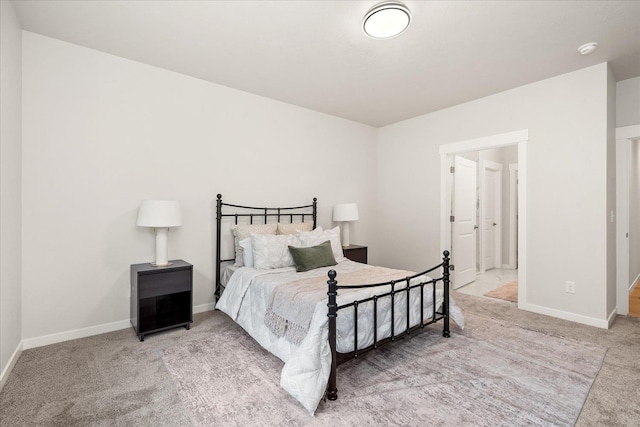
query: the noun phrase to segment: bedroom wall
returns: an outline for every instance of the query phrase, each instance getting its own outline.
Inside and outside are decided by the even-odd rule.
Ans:
[[[367,245],[374,231],[375,217],[364,213],[375,211],[376,166],[375,128],[261,97],[24,31],[23,36],[23,253],[24,333],[25,347],[129,326],[129,264],[152,261],[154,253],[154,238],[151,230],[135,226],[139,200],[152,197],[180,200],[184,225],[169,231],[169,258],[182,258],[194,264],[194,305],[202,309],[213,308],[214,211],[216,194],[221,192],[227,201],[243,204],[280,205],[311,203],[314,196],[319,200],[319,225],[331,226],[332,205],[343,202],[358,202],[362,218],[352,225],[352,242]]]
[[[2,1],[0,5],[0,390],[6,380],[9,372],[19,356],[21,349],[22,315],[21,306],[21,124],[21,27],[10,2]]]
[[[378,156],[385,159],[384,167],[378,167],[379,196],[378,211],[380,224],[394,224],[394,227],[379,227],[379,252],[373,261],[394,267],[417,269],[440,258],[440,145],[524,129],[529,129],[528,158],[527,301],[531,308],[578,321],[602,324],[609,316],[607,304],[607,167],[607,64],[603,63],[395,124],[379,129],[378,140]],[[576,282],[576,294],[564,292],[567,279]],[[398,211],[404,213],[403,221],[397,221]]]
[[[606,195],[607,233],[606,237],[607,245],[607,313],[615,313],[617,304],[616,261],[616,224],[615,220],[616,202],[616,140],[615,136],[616,132],[616,84],[614,76],[609,66],[607,66],[607,101],[605,105],[607,124],[606,164],[607,168],[606,189]]]
[[[640,124],[640,76],[637,77],[617,82],[616,85],[616,127],[622,127]]]

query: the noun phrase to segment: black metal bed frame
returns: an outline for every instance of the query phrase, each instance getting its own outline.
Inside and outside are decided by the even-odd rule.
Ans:
[[[427,270],[407,277],[403,279],[374,284],[339,286],[336,280],[337,272],[333,270],[328,271],[328,298],[329,340],[332,357],[332,364],[326,393],[326,397],[330,400],[337,400],[337,390],[336,373],[338,365],[358,357],[362,354],[378,348],[383,345],[408,336],[413,332],[438,321],[443,319],[443,337],[450,337],[449,312],[449,284],[450,260],[448,251],[444,251],[442,263]],[[353,306],[354,320],[354,351],[349,353],[337,353],[336,346],[337,337],[336,330],[337,311]],[[362,349],[358,349],[358,305],[373,301],[373,344]],[[390,287],[390,291],[338,306],[337,301],[337,290],[344,289],[376,288],[374,287]],[[391,333],[389,337],[379,340],[377,336],[378,322],[378,300],[387,297],[391,299],[390,307],[391,311],[390,321]],[[395,295],[406,292],[406,329],[399,334],[395,335]],[[410,326],[410,303],[411,289],[420,288],[420,324]],[[425,323],[424,310],[424,286],[432,284],[432,305],[433,309],[431,319]],[[410,280],[432,272],[442,267],[443,271],[442,277],[410,285]],[[436,286],[437,282],[442,282],[443,290],[443,302],[441,312],[436,311]],[[396,285],[403,282],[407,285],[403,288],[396,291]]]
[[[336,400],[338,396],[336,376],[337,366],[388,343],[407,337],[413,332],[438,321],[443,320],[443,337],[450,337],[449,306],[450,262],[449,251],[443,251],[443,262],[427,270],[402,279],[373,284],[338,286],[336,270],[328,271],[328,313],[329,341],[332,358],[331,370],[325,396],[330,400]],[[219,299],[221,287],[221,263],[235,261],[235,259],[221,259],[221,226],[223,217],[233,217],[237,226],[239,217],[248,217],[251,225],[255,217],[262,218],[265,224],[272,217],[279,223],[284,218],[293,223],[294,218],[300,217],[302,221],[310,215],[313,219],[313,227],[316,228],[317,216],[317,199],[313,197],[313,203],[309,205],[281,208],[252,207],[223,203],[221,194],[218,194],[216,216],[217,225],[216,246],[216,286],[215,295]],[[337,353],[336,319],[339,311],[353,306],[354,320],[354,350],[349,353]],[[358,350],[358,306],[368,302],[374,302],[373,345]],[[354,289],[384,287],[390,287],[389,291],[339,306],[337,304],[338,289]],[[378,301],[382,298],[391,298],[391,336],[378,340],[377,336],[378,322]],[[395,295],[406,292],[406,329],[395,335]],[[410,326],[410,302],[411,290],[420,288],[420,324]],[[424,285],[432,285],[432,294],[433,308],[430,320],[425,322],[424,311]],[[412,279],[432,272],[442,267],[442,277],[410,285]],[[443,292],[443,300],[441,311],[436,311],[436,284],[442,282]],[[241,212],[223,213],[224,206],[243,210]],[[396,285],[406,283],[406,287],[396,290]],[[251,213],[257,210],[261,213]]]
[[[216,244],[216,283],[215,294],[216,298],[220,298],[221,282],[221,263],[236,261],[235,258],[227,259],[221,259],[221,232],[222,218],[227,217],[234,218],[235,225],[238,225],[238,218],[248,217],[250,225],[254,223],[254,218],[261,218],[264,224],[268,223],[269,218],[275,219],[275,222],[280,222],[284,219],[288,219],[290,223],[294,223],[294,219],[300,218],[303,223],[306,217],[311,217],[313,221],[313,228],[316,228],[317,220],[317,200],[314,196],[312,204],[294,207],[277,208],[259,207],[254,207],[231,204],[222,202],[222,195],[217,193],[217,198],[216,221],[217,225]],[[240,211],[229,213],[223,213],[224,206],[231,208],[235,208]]]

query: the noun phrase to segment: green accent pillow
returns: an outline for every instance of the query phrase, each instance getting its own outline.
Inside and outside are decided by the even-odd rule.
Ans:
[[[336,265],[337,263],[332,251],[331,242],[328,240],[318,245],[310,247],[302,248],[287,246],[296,265],[297,272],[303,272],[317,268]]]

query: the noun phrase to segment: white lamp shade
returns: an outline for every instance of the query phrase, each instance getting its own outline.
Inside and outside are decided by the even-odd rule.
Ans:
[[[356,203],[350,203],[346,204],[338,204],[334,206],[333,213],[333,221],[337,222],[354,221],[359,219],[358,208]]]
[[[178,201],[155,200],[142,200],[139,209],[137,219],[137,226],[160,228],[182,226],[182,219],[180,207]]]

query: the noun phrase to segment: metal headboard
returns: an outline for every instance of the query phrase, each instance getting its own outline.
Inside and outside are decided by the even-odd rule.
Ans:
[[[217,229],[216,236],[216,285],[215,294],[216,298],[220,298],[221,282],[221,263],[235,261],[235,258],[225,259],[221,259],[221,245],[222,219],[226,217],[230,217],[234,219],[234,224],[237,225],[239,218],[249,218],[249,224],[254,224],[254,218],[262,219],[261,223],[275,222],[286,222],[293,223],[295,219],[300,218],[302,223],[307,218],[311,217],[313,221],[313,228],[316,228],[317,222],[317,198],[313,197],[313,203],[309,205],[298,206],[294,207],[280,207],[276,208],[262,207],[256,207],[237,205],[222,202],[222,195],[218,193],[217,197],[216,220]]]

